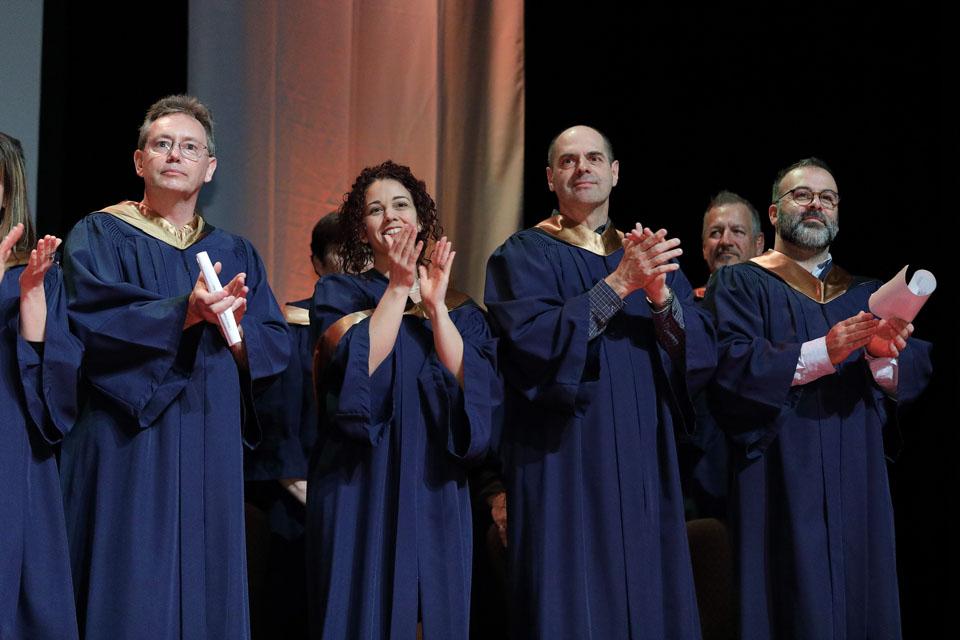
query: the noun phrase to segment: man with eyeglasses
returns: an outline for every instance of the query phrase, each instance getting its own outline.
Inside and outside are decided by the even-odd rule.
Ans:
[[[67,241],[64,269],[72,328],[84,344],[82,409],[77,423],[64,441],[61,464],[67,526],[81,635],[87,639],[108,638],[249,637],[244,538],[243,444],[255,445],[260,432],[252,406],[252,383],[283,370],[289,347],[285,322],[267,282],[263,263],[248,240],[211,226],[195,209],[201,186],[212,179],[216,166],[213,124],[208,108],[191,96],[170,96],[155,103],[145,116],[134,157],[135,172],[145,180],[143,200],[123,202],[88,215],[75,226]],[[197,253],[206,251],[226,285],[216,293],[198,272]],[[243,339],[230,348],[217,320],[220,313],[232,313]]]
[[[774,249],[751,261],[719,270],[711,281],[704,304],[716,314],[720,358],[711,397],[715,415],[733,442],[731,509],[738,554],[741,638],[898,638],[900,627],[892,509],[884,457],[883,428],[897,405],[917,398],[931,371],[927,344],[909,338],[914,327],[896,318],[878,319],[867,312],[868,297],[881,283],[848,274],[834,263],[829,248],[837,234],[840,196],[833,174],[823,161],[808,157],[782,170],[774,183],[769,215],[776,231]]]

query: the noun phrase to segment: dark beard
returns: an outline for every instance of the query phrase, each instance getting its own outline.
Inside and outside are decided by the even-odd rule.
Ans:
[[[802,248],[817,251],[821,251],[829,247],[835,239],[838,232],[838,224],[824,216],[821,212],[814,210],[807,211],[801,214],[786,214],[781,210],[776,226],[777,233],[783,240]],[[817,219],[825,226],[818,228],[810,228],[803,225],[804,219]]]

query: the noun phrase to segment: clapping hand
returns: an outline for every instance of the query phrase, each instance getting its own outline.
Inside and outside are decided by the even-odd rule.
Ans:
[[[0,278],[2,278],[5,272],[7,262],[12,254],[14,247],[24,234],[24,226],[21,222],[20,224],[14,225],[4,238],[0,242]]]
[[[420,289],[421,298],[431,317],[435,316],[435,311],[444,307],[451,269],[456,253],[452,248],[451,244],[445,235],[434,246],[429,257],[429,262],[427,266],[419,265]]]
[[[54,263],[55,254],[63,240],[49,234],[38,240],[37,245],[31,252],[26,267],[20,276],[20,286],[21,296],[26,296],[33,292],[43,293],[44,276]]]

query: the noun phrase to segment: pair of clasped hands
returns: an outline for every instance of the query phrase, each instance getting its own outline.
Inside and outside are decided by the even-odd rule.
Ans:
[[[678,263],[670,261],[682,255],[683,251],[679,248],[680,240],[676,238],[666,238],[667,232],[664,228],[655,232],[637,223],[623,238],[624,254],[617,268],[606,278],[606,282],[622,299],[637,290],[643,289],[651,302],[659,307],[664,306],[669,299],[670,291],[666,284],[667,274],[680,268]]]
[[[451,269],[456,253],[452,248],[452,244],[445,235],[439,239],[431,250],[426,265],[417,265],[417,260],[424,247],[424,240],[416,240],[417,230],[413,225],[405,224],[400,232],[391,236],[385,236],[385,241],[388,247],[387,256],[389,263],[387,276],[391,287],[396,286],[410,291],[414,286],[419,275],[419,296],[429,316],[435,317],[436,311],[444,307]]]

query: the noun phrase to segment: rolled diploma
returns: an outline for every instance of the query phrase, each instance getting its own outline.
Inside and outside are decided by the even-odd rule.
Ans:
[[[207,252],[203,251],[198,253],[196,258],[202,272],[208,288],[212,292],[222,291],[222,287],[217,274]],[[217,315],[227,340],[228,346],[233,346],[241,342],[241,337],[232,310],[228,310]]]

